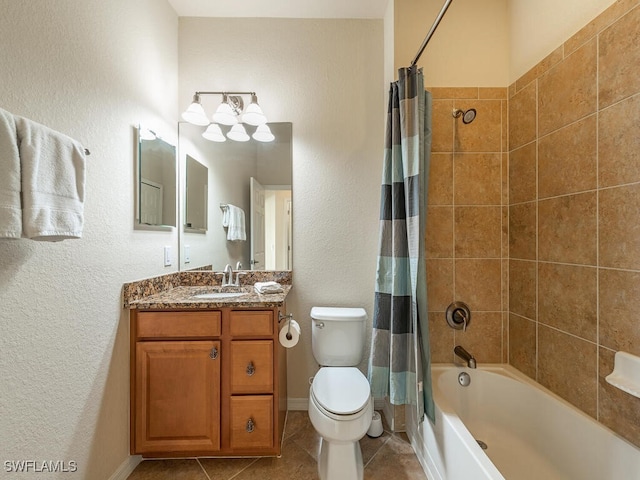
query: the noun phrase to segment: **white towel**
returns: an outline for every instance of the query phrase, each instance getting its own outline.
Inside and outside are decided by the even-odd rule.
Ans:
[[[8,112],[0,109],[0,173],[0,218],[0,238],[20,238],[22,233],[21,183],[20,162],[15,121],[14,116]]]
[[[24,118],[15,116],[22,174],[22,214],[23,236],[36,240],[57,241],[72,238],[81,238],[84,220],[85,168],[86,159],[83,147],[74,140],[45,126]]]
[[[227,240],[232,241],[246,241],[245,220],[245,215],[244,210],[236,206],[229,204],[223,213],[223,227],[228,227],[227,236]]]
[[[281,284],[274,281],[269,281],[267,282],[256,282],[254,285],[254,289],[257,293],[262,294],[270,294],[281,293],[284,291]]]

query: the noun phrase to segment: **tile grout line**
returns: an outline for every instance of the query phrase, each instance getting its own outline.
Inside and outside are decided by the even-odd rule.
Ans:
[[[199,459],[199,458],[196,457],[195,459],[197,463],[200,467],[207,479],[208,480],[212,480],[210,476],[208,474],[206,470],[201,463]]]

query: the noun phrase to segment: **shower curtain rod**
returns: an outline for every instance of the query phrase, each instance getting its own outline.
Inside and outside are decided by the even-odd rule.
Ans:
[[[445,14],[450,5],[453,0],[446,0],[441,10],[427,34],[419,50],[411,64],[411,67],[414,67],[417,63],[424,50]]]

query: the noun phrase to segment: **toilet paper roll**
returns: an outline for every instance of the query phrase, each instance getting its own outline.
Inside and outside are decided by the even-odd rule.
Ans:
[[[286,348],[290,348],[294,346],[298,343],[300,336],[300,327],[298,323],[294,320],[289,320],[284,323],[279,333],[279,340],[281,344]],[[286,338],[288,334],[290,338]]]

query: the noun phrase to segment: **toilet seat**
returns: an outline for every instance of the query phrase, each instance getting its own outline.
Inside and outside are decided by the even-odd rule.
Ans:
[[[311,394],[318,406],[328,414],[340,416],[350,416],[356,414],[366,407],[371,397],[371,392],[369,382],[359,369],[352,367],[322,367],[314,378],[311,387]]]

